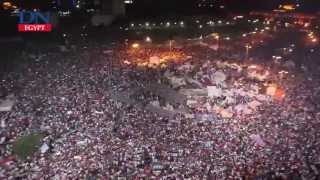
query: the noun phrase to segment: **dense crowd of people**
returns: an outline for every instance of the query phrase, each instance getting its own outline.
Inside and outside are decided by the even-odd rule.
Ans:
[[[213,112],[211,118],[206,121],[200,121],[196,118],[178,114],[170,118],[149,111],[140,106],[115,99],[112,92],[124,92],[145,86],[145,82],[156,82],[164,76],[162,70],[125,66],[118,62],[131,59],[117,54],[117,50],[106,50],[106,47],[100,45],[62,52],[49,51],[43,55],[31,52],[35,55],[22,56],[21,67],[3,77],[1,84],[2,94],[15,94],[16,103],[11,112],[1,112],[0,178],[9,179],[97,179],[139,179],[143,178],[158,179],[312,179],[320,179],[320,123],[320,108],[319,104],[320,82],[316,77],[307,77],[301,72],[292,70],[289,77],[281,82],[285,85],[286,97],[280,101],[266,101],[253,113],[225,118]],[[19,136],[37,133],[43,137],[38,151],[24,161],[13,155],[12,145]],[[219,52],[219,56],[209,50],[192,47],[184,51],[200,64],[209,61],[227,61],[229,53]],[[251,136],[256,135],[262,143],[256,143]],[[233,77],[232,73],[224,71],[228,78]],[[213,73],[209,70],[202,70],[206,73]]]

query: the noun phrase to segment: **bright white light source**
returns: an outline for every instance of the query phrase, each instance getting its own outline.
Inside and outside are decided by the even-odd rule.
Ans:
[[[124,3],[127,4],[133,4],[133,0],[124,0]]]
[[[148,35],[145,40],[147,42],[152,42],[152,40]]]
[[[215,24],[214,23],[211,19],[209,22],[206,23],[211,26]]]
[[[282,59],[282,57],[280,56],[272,56],[273,59],[278,60]]]

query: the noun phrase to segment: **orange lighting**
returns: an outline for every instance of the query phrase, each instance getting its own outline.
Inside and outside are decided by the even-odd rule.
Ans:
[[[278,88],[275,93],[274,98],[274,99],[278,100],[282,100],[286,95],[284,90],[279,88]]]
[[[288,4],[287,5],[283,5],[282,8],[286,10],[291,11],[296,9],[294,5]]]
[[[218,33],[213,33],[211,34],[215,39],[219,39],[220,37]]]
[[[285,91],[281,88],[276,85],[276,84],[272,84],[268,86],[266,90],[266,94],[272,97],[273,99],[278,100],[282,100],[286,95],[285,96]]]
[[[3,2],[3,6],[9,6],[9,7],[13,5],[9,2]]]
[[[140,47],[141,46],[137,43],[133,43],[135,44],[132,44],[132,48],[135,48],[136,49]]]
[[[11,8],[12,8],[12,4],[9,2],[4,2],[2,3],[3,9],[7,10]]]

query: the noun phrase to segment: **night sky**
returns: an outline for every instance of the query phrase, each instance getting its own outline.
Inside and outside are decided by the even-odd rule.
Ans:
[[[133,12],[149,14],[155,13],[180,13],[178,12],[189,13],[195,12],[202,13],[200,12],[209,13],[216,13],[232,11],[237,12],[246,12],[254,10],[267,10],[265,11],[272,10],[278,8],[281,3],[299,3],[301,7],[297,9],[297,11],[304,12],[308,12],[312,13],[315,12],[320,11],[320,0],[210,0],[216,2],[215,7],[210,9],[202,8],[197,7],[198,2],[200,2],[203,0],[135,0],[135,4],[133,6]],[[219,5],[225,5],[226,9],[219,9]]]
[[[212,8],[212,11],[217,11],[220,4],[226,5],[226,10],[245,11],[254,10],[252,9],[261,10],[271,10],[278,7],[279,4],[287,2],[292,3],[301,3],[300,11],[307,11],[311,12],[320,11],[320,0],[205,0],[207,1],[211,1],[215,2],[215,8]],[[155,12],[189,12],[198,11],[202,9],[197,8],[197,3],[203,0],[134,0],[134,5],[132,6],[134,11]],[[14,0],[19,4],[23,6],[28,6],[32,5],[34,7],[40,7],[45,6],[52,1],[40,0],[23,0],[25,1]],[[60,0],[63,1],[71,2],[70,0]],[[90,0],[83,0],[86,1],[92,1]]]

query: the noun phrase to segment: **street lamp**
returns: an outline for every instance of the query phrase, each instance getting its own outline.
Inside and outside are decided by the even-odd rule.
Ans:
[[[152,41],[152,40],[148,35],[145,39],[146,42],[151,43]]]
[[[217,52],[219,55],[220,45],[220,37],[221,36],[217,35],[214,37],[217,41]]]
[[[172,53],[172,49],[173,43],[174,40],[170,39],[169,42],[170,53]]]
[[[246,44],[245,48],[246,46],[246,53],[245,60],[248,60],[249,58],[249,50],[253,47],[249,44]]]
[[[217,40],[217,52],[219,50],[220,42],[220,37],[218,33],[214,33],[212,34],[215,40]]]

